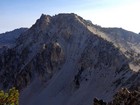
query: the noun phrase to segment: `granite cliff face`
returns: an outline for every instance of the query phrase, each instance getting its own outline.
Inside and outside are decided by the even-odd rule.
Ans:
[[[96,97],[103,99],[106,101],[110,101],[117,90],[122,87],[135,88],[139,86],[139,73],[132,71],[129,67],[129,61],[125,54],[114,45],[110,41],[105,38],[105,33],[102,32],[96,27],[82,18],[75,14],[59,14],[55,16],[42,15],[30,29],[23,33],[22,32],[21,36],[17,39],[15,48],[8,49],[3,51],[0,56],[0,87],[4,89],[8,89],[12,86],[16,86],[20,90],[21,94],[20,99],[20,105],[42,105],[46,104],[51,105],[91,105],[93,102],[93,98]]]

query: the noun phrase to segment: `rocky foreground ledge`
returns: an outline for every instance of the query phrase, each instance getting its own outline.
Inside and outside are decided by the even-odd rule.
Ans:
[[[115,94],[112,101],[107,103],[107,102],[102,101],[104,100],[100,100],[96,98],[94,98],[94,104],[92,105],[140,105],[140,90],[129,91],[127,88],[123,88]]]

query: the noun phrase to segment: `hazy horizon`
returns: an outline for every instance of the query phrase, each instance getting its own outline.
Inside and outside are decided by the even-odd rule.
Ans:
[[[140,1],[138,0],[113,0],[115,1],[109,0],[70,0],[72,1],[64,0],[51,0],[53,1],[44,0],[40,1],[36,0],[26,0],[22,1],[16,0],[11,1],[9,0],[3,0],[5,1],[0,1],[0,13],[2,14],[0,18],[0,33],[13,30],[14,29],[22,27],[31,27],[35,22],[41,15],[43,12],[43,14],[47,14],[52,16],[56,14],[63,13],[74,13],[84,18],[85,19],[91,20],[93,24],[95,24],[99,25],[103,27],[114,27],[123,28],[127,30],[132,31],[136,33],[139,33],[140,29],[140,20],[139,22],[140,17],[139,13],[140,7]]]

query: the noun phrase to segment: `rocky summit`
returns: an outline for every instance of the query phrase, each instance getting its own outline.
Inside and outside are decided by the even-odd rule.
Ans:
[[[0,88],[6,90],[14,86],[20,91],[20,105],[92,105],[95,97],[102,99],[107,102],[111,101],[116,92],[123,87],[131,89],[137,89],[140,85],[139,79],[140,80],[139,65],[139,41],[136,42],[132,40],[139,40],[140,36],[134,33],[119,28],[115,29],[111,29],[103,28],[99,26],[95,25],[79,16],[73,13],[69,14],[59,14],[54,16],[46,15],[42,14],[41,16],[32,27],[21,33],[15,43],[14,47],[1,50],[0,57]],[[126,39],[127,35],[130,39]]]

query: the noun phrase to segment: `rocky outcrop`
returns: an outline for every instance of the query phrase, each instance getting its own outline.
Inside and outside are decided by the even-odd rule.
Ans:
[[[127,88],[123,88],[117,92],[114,96],[112,101],[107,103],[102,100],[98,100],[96,97],[94,100],[94,104],[92,105],[140,105],[140,90],[136,91],[137,90],[130,91],[129,92]]]
[[[29,51],[29,49],[25,48],[21,54],[19,54],[13,49],[6,50],[2,55],[6,55],[4,56],[0,56],[1,57],[0,62],[0,71],[0,82],[3,83],[3,88],[6,89],[12,87],[10,86],[15,86],[20,90],[29,85],[35,74],[38,74],[42,82],[43,81],[49,80],[56,71],[56,70],[61,68],[61,66],[64,62],[65,58],[64,59],[64,54],[63,50],[59,44],[60,43],[55,42],[53,43],[44,44],[42,47],[42,50],[27,64],[26,63],[26,57],[28,57]]]

